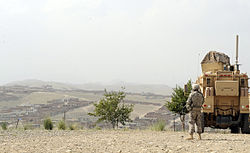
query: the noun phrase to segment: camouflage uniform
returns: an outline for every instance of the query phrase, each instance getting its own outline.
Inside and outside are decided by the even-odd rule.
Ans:
[[[195,122],[197,126],[197,133],[200,134],[202,133],[202,129],[201,116],[201,108],[204,101],[204,98],[202,93],[198,91],[192,91],[192,93],[190,94],[186,104],[187,109],[190,113],[189,114],[189,134],[192,135],[195,131]]]

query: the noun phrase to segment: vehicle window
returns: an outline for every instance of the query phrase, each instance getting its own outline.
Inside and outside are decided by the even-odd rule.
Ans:
[[[243,79],[241,79],[241,86],[244,86],[245,84],[245,80]]]
[[[211,79],[209,78],[207,78],[207,86],[210,86],[211,82]]]

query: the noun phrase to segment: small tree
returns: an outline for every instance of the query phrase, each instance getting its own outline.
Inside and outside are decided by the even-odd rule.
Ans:
[[[133,105],[124,104],[125,92],[121,91],[117,92],[113,91],[109,92],[108,93],[105,89],[104,93],[104,97],[98,102],[100,103],[95,103],[94,106],[95,108],[93,113],[87,113],[92,116],[98,117],[98,118],[97,122],[106,121],[111,123],[113,128],[115,128],[115,125],[118,129],[118,124],[120,123],[125,126],[125,122],[131,122],[130,115],[133,110]]]
[[[44,121],[44,128],[47,130],[52,130],[53,128],[53,124],[50,118],[46,118]]]
[[[171,97],[171,101],[167,101],[165,105],[169,111],[170,111],[179,115],[180,119],[182,123],[182,128],[184,132],[185,130],[185,115],[188,113],[186,109],[185,108],[186,102],[190,93],[191,93],[192,87],[191,80],[189,80],[187,84],[188,91],[185,93],[183,88],[176,86],[177,87],[173,89],[173,92]]]

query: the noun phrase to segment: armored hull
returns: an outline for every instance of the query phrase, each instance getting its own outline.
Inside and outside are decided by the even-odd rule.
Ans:
[[[240,73],[239,66],[238,64],[230,65],[230,60],[228,56],[222,53],[211,51],[206,55],[201,64],[203,73],[197,80],[196,83],[200,85],[201,90],[204,96],[204,102],[202,110],[203,112],[203,128],[206,127],[219,128],[223,129],[230,128],[232,133],[239,133],[241,128],[241,133],[250,133],[249,124],[249,110],[248,75],[245,73]]]

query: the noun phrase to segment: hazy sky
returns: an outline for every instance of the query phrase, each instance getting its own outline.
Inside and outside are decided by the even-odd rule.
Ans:
[[[241,71],[250,72],[250,26],[250,0],[244,0],[122,0],[0,0],[0,85],[14,80],[35,79],[73,83],[102,82],[121,81],[139,83],[157,83],[173,86],[184,83],[189,78],[195,80],[200,71],[200,62],[206,53],[211,50],[221,51],[229,55],[234,63],[235,51],[235,35],[240,34],[240,55]]]

